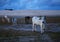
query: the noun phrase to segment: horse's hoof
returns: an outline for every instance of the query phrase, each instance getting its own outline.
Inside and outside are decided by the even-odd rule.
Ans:
[[[45,33],[40,33],[43,35]]]
[[[42,35],[46,33],[44,32],[41,33]]]
[[[31,31],[35,32],[37,31],[33,30]]]
[[[35,29],[34,32],[36,32]]]

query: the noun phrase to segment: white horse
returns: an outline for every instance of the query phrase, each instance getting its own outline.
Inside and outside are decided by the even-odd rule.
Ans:
[[[40,25],[41,29],[41,33],[43,33],[45,28],[45,23],[44,25],[45,19],[44,20],[45,17],[44,16],[38,17],[36,17],[36,16],[32,18],[32,25],[33,23],[32,29],[33,27],[32,31],[36,30],[36,26],[34,25]]]
[[[17,18],[13,17],[12,20],[12,22],[13,24],[17,24]],[[8,22],[9,23],[10,22],[10,18],[9,17],[5,15],[4,17]]]
[[[4,17],[8,22],[9,24],[10,20],[8,16],[4,16]]]

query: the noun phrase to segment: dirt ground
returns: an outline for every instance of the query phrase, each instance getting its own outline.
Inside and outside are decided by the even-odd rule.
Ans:
[[[35,31],[36,32],[32,31],[32,25],[30,24],[24,24],[14,25],[10,25],[12,26],[8,25],[0,26],[0,42],[60,42],[60,24],[56,24],[50,23],[51,24],[47,24],[47,27],[44,33],[42,34],[41,35],[39,26],[37,26],[37,30]]]

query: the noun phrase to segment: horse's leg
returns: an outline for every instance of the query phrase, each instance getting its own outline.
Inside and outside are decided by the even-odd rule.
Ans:
[[[41,30],[41,34],[42,32],[42,25],[40,23]]]
[[[45,30],[45,25],[46,24],[42,23],[42,27],[43,33]]]
[[[12,18],[13,25],[17,25],[17,18],[12,17],[14,18]]]
[[[45,21],[44,27],[45,25],[45,31],[47,28],[47,23]]]
[[[43,28],[43,24],[40,24],[41,28],[41,33],[45,32],[44,31]]]
[[[11,19],[7,18],[8,23],[11,21],[9,20]]]
[[[45,32],[47,28],[46,23],[43,23],[43,28],[44,32]]]
[[[32,26],[32,31],[34,31],[34,22]]]
[[[36,24],[33,26],[35,26],[34,30],[36,31]]]
[[[42,25],[44,31],[45,27],[45,24],[44,23]]]

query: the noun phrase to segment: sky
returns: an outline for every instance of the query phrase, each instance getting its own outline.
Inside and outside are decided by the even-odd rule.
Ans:
[[[8,9],[19,10],[60,10],[60,0],[0,0],[0,10]]]

